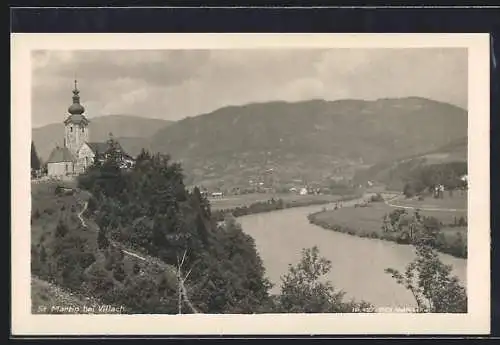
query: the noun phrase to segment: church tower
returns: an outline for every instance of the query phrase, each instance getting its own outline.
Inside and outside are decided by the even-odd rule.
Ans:
[[[69,106],[68,111],[69,115],[64,122],[65,127],[64,146],[76,157],[79,149],[83,143],[88,142],[89,138],[89,131],[88,127],[89,121],[84,115],[85,109],[80,103],[80,98],[76,80],[74,81],[73,102],[71,106]]]

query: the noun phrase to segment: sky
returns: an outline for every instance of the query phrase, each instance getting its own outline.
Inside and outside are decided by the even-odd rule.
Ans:
[[[337,100],[342,99],[374,99],[412,96],[429,98],[467,108],[467,50],[462,48],[341,49],[194,50],[124,50],[32,51],[32,126],[37,127],[63,121],[67,115],[67,109],[72,102],[72,90],[76,76],[82,102],[89,118],[113,114],[120,114],[171,120],[207,113],[225,106],[279,100],[292,102],[313,99]]]

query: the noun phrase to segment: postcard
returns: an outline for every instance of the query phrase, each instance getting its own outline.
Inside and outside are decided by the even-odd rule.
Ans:
[[[11,116],[12,170],[12,331],[14,335],[140,335],[467,334],[488,334],[490,325],[489,78],[489,36],[485,34],[12,34],[12,112]]]

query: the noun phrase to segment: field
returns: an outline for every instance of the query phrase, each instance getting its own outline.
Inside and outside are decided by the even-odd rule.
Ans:
[[[209,198],[212,210],[229,209],[237,207],[248,206],[257,202],[265,202],[274,198],[276,200],[281,199],[285,202],[293,203],[298,202],[305,204],[312,202],[317,202],[321,201],[330,202],[334,202],[342,198],[342,195],[299,195],[291,193],[283,194],[275,193],[277,194],[265,193],[256,193],[252,194],[240,195],[224,197],[219,199],[215,198]]]
[[[405,206],[409,206],[423,209],[430,208],[455,210],[457,211],[451,211],[457,214],[466,216],[467,212],[467,191],[455,191],[452,197],[446,192],[443,199],[437,199],[431,196],[426,197],[424,200],[419,200],[414,198],[410,199],[401,199],[395,200],[390,203],[394,205]]]
[[[334,211],[329,211],[320,213],[316,216],[318,220],[354,229],[359,232],[369,233],[376,232],[382,235],[382,221],[385,214],[388,214],[395,209],[382,203],[373,203],[371,206],[358,208],[351,207],[347,207]],[[444,224],[452,223],[455,218],[467,213],[463,212],[420,211],[422,215],[435,217]],[[443,231],[463,231],[465,236],[467,228],[465,227],[460,228],[458,227],[452,228],[444,226]],[[411,209],[408,213],[412,214]]]
[[[388,214],[396,208],[379,201],[378,203],[371,203],[366,207],[347,207],[336,210],[329,210],[317,213],[310,216],[310,221],[317,225],[330,229],[336,229],[356,236],[388,239],[382,228],[384,215]],[[467,220],[467,211],[449,211],[448,207],[463,204],[466,199],[463,195],[452,199],[437,200],[432,198],[422,201],[405,200],[389,202],[420,207],[420,203],[433,206],[432,208],[446,207],[444,211],[435,211],[421,210],[420,213],[425,216],[431,216],[437,219],[441,222],[441,230],[444,237],[444,248],[442,251],[453,255],[457,249],[452,247],[467,245],[467,226],[459,226],[453,225],[462,217]],[[460,236],[463,240],[463,244],[459,245],[457,241]],[[414,210],[408,209],[409,215],[413,214]]]

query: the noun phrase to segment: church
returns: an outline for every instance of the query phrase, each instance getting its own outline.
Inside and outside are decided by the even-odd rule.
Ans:
[[[106,158],[104,155],[108,149],[108,143],[104,142],[89,142],[89,121],[84,114],[86,109],[81,105],[79,92],[76,79],[73,94],[73,102],[68,109],[68,115],[64,122],[64,143],[62,147],[57,146],[52,151],[47,162],[47,175],[50,177],[61,177],[78,175],[84,172],[87,168],[93,164],[96,159],[102,160]],[[118,143],[118,148],[121,154],[121,168],[129,168],[133,166],[134,159],[124,152]]]

